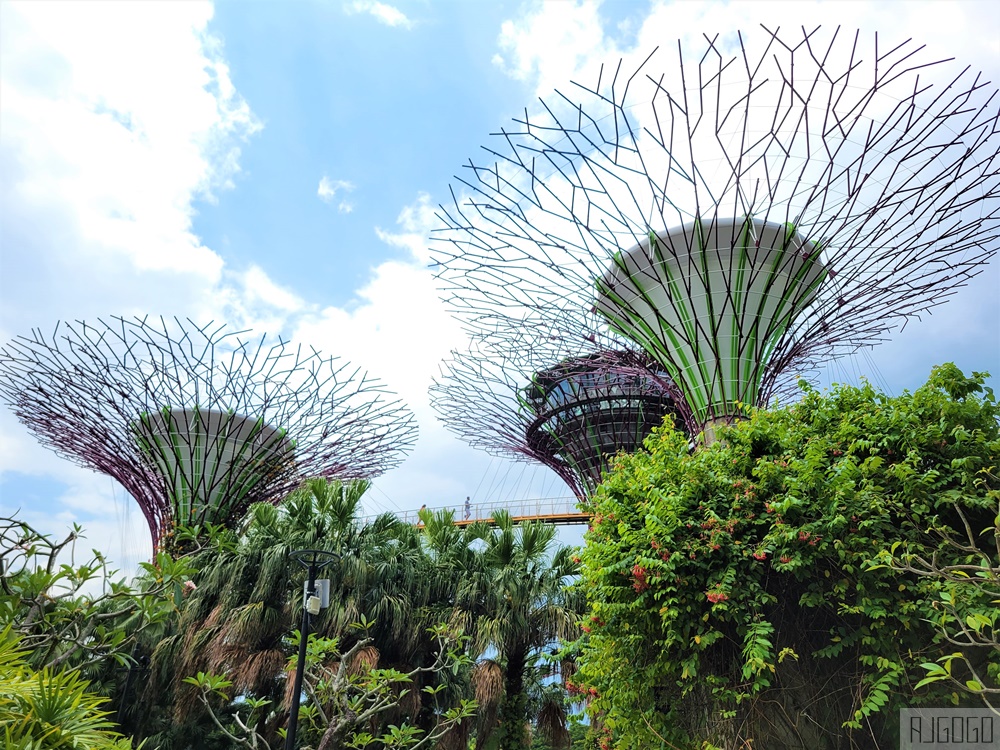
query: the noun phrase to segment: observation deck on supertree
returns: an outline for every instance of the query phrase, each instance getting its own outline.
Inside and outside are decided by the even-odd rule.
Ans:
[[[448,428],[474,447],[499,456],[543,464],[553,470],[581,501],[589,497],[601,480],[611,458],[620,451],[634,452],[655,426],[660,426],[667,414],[676,414],[669,380],[647,356],[634,350],[613,351],[597,349],[571,354],[549,351],[544,357],[523,343],[492,350],[485,341],[463,353],[454,352],[430,390],[432,405]]]
[[[0,347],[0,396],[42,444],[78,464],[115,478],[139,504],[150,528],[154,548],[169,541],[175,526],[234,525],[254,502],[278,503],[306,477],[321,476],[344,479],[370,478],[397,464],[416,437],[412,414],[376,381],[340,360],[282,342],[267,345],[264,338],[211,323],[202,327],[176,320],[116,317],[94,322],[59,323],[48,337],[37,329]]]
[[[469,329],[489,337],[506,328],[536,327],[581,341],[607,333],[642,347],[674,381],[684,400],[689,431],[712,438],[714,424],[735,419],[749,406],[764,405],[822,362],[877,344],[902,325],[946,300],[994,255],[1000,230],[1000,98],[984,77],[908,43],[886,45],[881,37],[819,29],[780,33],[763,29],[734,39],[707,38],[699,49],[656,50],[634,70],[602,68],[592,85],[577,85],[544,101],[541,113],[517,119],[486,147],[488,162],[469,164],[442,216],[436,255],[448,302]]]

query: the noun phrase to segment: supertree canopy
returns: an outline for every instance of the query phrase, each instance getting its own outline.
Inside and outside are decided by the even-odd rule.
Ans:
[[[542,113],[517,119],[487,147],[488,162],[470,165],[442,218],[437,257],[449,302],[471,329],[485,332],[531,325],[581,340],[606,331],[643,347],[676,384],[686,404],[693,433],[737,416],[746,406],[761,405],[819,362],[874,345],[905,322],[944,301],[994,254],[1000,227],[999,97],[982,76],[932,58],[910,42],[887,46],[878,38],[818,30],[781,33],[764,30],[734,39],[707,38],[701,48],[654,52],[632,72],[602,69],[596,80],[544,101]]]
[[[59,323],[48,337],[39,330],[12,340],[0,349],[0,395],[43,444],[76,463],[113,477],[135,498],[147,519],[155,547],[178,525],[234,524],[255,501],[278,502],[306,477],[369,478],[396,464],[416,438],[412,414],[373,380],[339,360],[281,342],[267,346],[264,338],[212,324],[201,327],[175,320],[117,317],[90,323]]]
[[[611,458],[619,452],[634,452],[653,428],[661,425],[666,414],[676,414],[670,380],[648,356],[634,350],[612,351],[591,347],[589,351],[570,354],[549,349],[543,354],[525,343],[495,347],[482,339],[467,352],[453,353],[430,391],[432,404],[448,427],[474,447],[499,456],[540,463],[552,469],[582,501],[598,486]]]

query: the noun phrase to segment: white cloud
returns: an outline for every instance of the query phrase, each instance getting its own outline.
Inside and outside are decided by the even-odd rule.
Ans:
[[[45,318],[121,313],[191,311],[211,307],[212,290],[222,279],[223,259],[191,232],[194,202],[229,186],[237,173],[241,143],[261,127],[233,86],[218,42],[205,31],[213,12],[210,4],[93,4],[53,3],[6,3],[2,6],[0,84],[0,158],[6,177],[0,189],[0,222],[3,226],[2,326],[6,335],[37,324],[37,301],[43,293],[48,302]],[[116,310],[105,309],[115,299]]]
[[[199,320],[223,319],[226,307],[285,317],[302,302],[273,285],[258,268],[237,274],[226,270],[222,257],[191,231],[196,203],[230,187],[239,171],[240,147],[261,126],[232,84],[220,42],[206,31],[213,12],[210,3],[48,3],[0,4],[0,166],[6,178],[0,183],[0,340],[64,319],[86,319],[113,314],[174,314]],[[0,476],[13,472],[63,483],[67,490],[55,502],[60,510],[38,518],[57,534],[73,519],[86,524],[94,546],[113,551],[115,562],[133,560],[128,541],[139,543],[142,557],[148,556],[148,531],[137,537],[122,531],[123,524],[145,526],[139,510],[109,478],[81,469],[44,448],[4,408],[0,412]],[[129,520],[115,519],[114,508],[130,507]],[[12,511],[20,499],[7,496],[0,505]]]
[[[289,319],[309,309],[309,304],[293,292],[275,283],[259,266],[253,265],[243,271],[225,271],[224,282],[215,289],[214,305],[220,320],[224,320],[229,327],[236,329],[249,329],[259,333],[270,332],[276,335],[286,329]]]
[[[429,237],[431,230],[437,226],[436,209],[427,193],[420,193],[415,203],[404,207],[397,219],[397,223],[403,230],[395,233],[376,227],[376,233],[380,240],[392,246],[408,249],[414,259],[424,264],[430,263]]]
[[[338,193],[345,193],[352,192],[355,188],[354,184],[346,180],[331,180],[328,176],[324,175],[320,181],[317,190],[317,196],[326,203],[333,203]],[[354,209],[354,204],[342,197],[337,206],[339,212],[344,213],[351,213]]]
[[[633,43],[622,47],[608,31],[600,0],[575,0],[557,3],[534,0],[520,17],[504,21],[498,38],[499,51],[492,62],[514,79],[530,82],[539,96],[548,96],[554,88],[568,89],[571,81],[590,82],[600,65],[613,66],[623,57],[622,70],[631,71],[657,46],[675,55],[677,38],[686,44],[704,44],[704,35],[722,34],[723,43],[733,44],[737,30],[749,35],[760,30],[761,24],[772,29],[812,28],[820,24],[850,34],[859,27],[864,35],[878,31],[885,44],[911,39],[925,45],[942,58],[955,56],[980,70],[997,66],[1000,49],[1000,8],[991,2],[970,1],[943,4],[934,0],[891,2],[804,1],[791,4],[780,0],[735,3],[727,2],[654,2],[635,34],[629,36]],[[849,16],[850,26],[844,26],[844,18]]]
[[[396,229],[378,229],[378,237],[408,254],[373,268],[370,280],[347,308],[322,307],[275,283],[260,266],[233,269],[191,230],[196,203],[230,186],[239,173],[240,146],[261,126],[232,84],[219,42],[206,31],[213,12],[210,4],[87,3],[0,3],[0,133],[0,165],[6,178],[0,184],[0,245],[4,268],[0,280],[0,340],[61,319],[90,319],[111,314],[159,314],[227,322],[232,327],[279,333],[368,369],[411,405],[421,425],[422,439],[405,467],[378,481],[382,492],[408,506],[466,494],[491,460],[450,438],[429,408],[426,390],[441,358],[464,340],[455,322],[442,310],[428,262],[427,239],[434,212],[426,194],[401,212]],[[11,481],[0,504],[3,511],[16,510],[15,483],[43,480],[66,487],[46,505],[54,511],[30,516],[43,528],[58,533],[74,520],[87,526],[91,543],[125,566],[149,555],[149,537],[137,506],[110,478],[81,468],[45,448],[4,408],[0,410],[0,477]],[[344,213],[353,210],[350,182],[323,177],[316,192]],[[377,17],[401,23],[388,6],[370,6]]]
[[[412,28],[413,22],[401,11],[396,7],[374,0],[355,0],[344,7],[348,14],[368,13],[382,24],[392,27]]]
[[[596,63],[611,61],[618,53],[613,43],[605,34],[599,13],[600,3],[592,0],[573,0],[559,3],[534,3],[531,10],[518,20],[503,21],[498,42],[501,52],[494,55],[492,62],[512,78],[524,81],[534,81],[536,92],[548,94],[554,89],[566,86],[583,71],[588,70]]]
[[[305,312],[293,322],[295,338],[359,362],[389,381],[391,387],[415,408],[427,401],[426,390],[439,362],[451,348],[461,345],[464,339],[456,323],[440,303],[433,273],[427,266],[429,234],[434,225],[434,215],[430,197],[421,193],[416,202],[403,208],[397,220],[400,232],[376,228],[376,234],[383,242],[409,251],[407,257],[382,263],[374,268],[369,282],[356,293],[357,301],[346,308],[328,307]],[[417,414],[422,427],[428,420]]]
[[[447,432],[431,408],[427,392],[433,377],[439,373],[439,363],[452,349],[466,346],[466,337],[441,304],[433,271],[427,267],[429,234],[436,225],[431,197],[422,192],[414,203],[403,208],[397,219],[398,232],[377,227],[376,232],[381,241],[407,251],[406,257],[378,264],[369,282],[357,292],[357,303],[344,308],[330,307],[304,313],[293,324],[293,339],[345,357],[348,361],[361,362],[412,408],[420,428],[420,439],[404,466],[378,479],[368,503],[373,511],[393,506],[413,509],[425,502],[432,506],[451,500],[458,504],[492,463],[490,457],[466,446]],[[517,466],[514,477],[544,475],[550,472]]]

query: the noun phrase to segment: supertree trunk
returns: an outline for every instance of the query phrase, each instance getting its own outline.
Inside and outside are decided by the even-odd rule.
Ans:
[[[435,256],[449,304],[466,325],[503,348],[513,330],[533,330],[577,345],[611,336],[609,351],[640,347],[673,382],[692,435],[739,417],[748,408],[767,404],[823,362],[879,343],[892,331],[946,300],[994,255],[1000,230],[999,97],[983,76],[928,56],[913,44],[885,45],[880,38],[820,29],[781,32],[763,28],[734,39],[706,38],[700,49],[655,50],[635,71],[603,67],[594,82],[556,93],[536,115],[526,112],[485,147],[489,160],[469,163],[442,214]]]
[[[279,502],[305,478],[315,476],[343,479],[367,479],[396,464],[416,436],[411,413],[376,381],[337,359],[279,341],[272,345],[216,324],[198,326],[176,320],[111,318],[106,321],[60,323],[48,337],[39,330],[14,339],[0,349],[0,396],[43,444],[79,464],[115,478],[137,501],[148,523],[154,546],[176,547],[174,528],[234,525],[254,502]]]

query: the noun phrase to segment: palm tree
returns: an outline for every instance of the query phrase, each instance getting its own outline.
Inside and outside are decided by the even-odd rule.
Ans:
[[[253,505],[231,549],[216,550],[204,560],[195,590],[187,601],[178,635],[160,644],[155,661],[160,675],[149,687],[161,693],[173,690],[174,721],[187,720],[201,712],[197,691],[181,683],[184,678],[202,672],[227,675],[235,693],[270,700],[274,706],[289,702],[291,681],[283,679],[290,650],[287,637],[297,626],[305,571],[289,557],[297,549],[318,549],[337,553],[340,560],[322,572],[331,581],[330,606],[314,619],[313,632],[328,637],[339,637],[345,652],[361,635],[350,627],[361,619],[371,624],[365,633],[374,643],[357,655],[369,666],[392,667],[405,671],[434,662],[427,629],[439,620],[429,598],[435,580],[415,529],[386,513],[369,522],[360,519],[361,499],[370,484],[313,479],[279,505]],[[417,685],[400,711],[417,718],[423,710]],[[257,729],[264,737],[273,737],[285,715],[279,712],[267,726],[263,714]]]
[[[567,585],[578,572],[578,566],[572,559],[572,548],[564,546],[554,547],[556,527],[540,522],[527,522],[516,526],[507,512],[496,512],[493,518],[494,525],[482,534],[483,547],[478,556],[479,590],[483,611],[476,619],[476,643],[481,653],[496,653],[493,660],[502,674],[502,693],[497,697],[497,669],[485,663],[476,674],[478,687],[488,687],[498,711],[497,729],[499,750],[518,750],[527,746],[526,728],[529,720],[529,688],[537,684],[540,652],[560,639],[575,639],[583,606],[581,596]],[[541,696],[535,705],[544,712],[543,726],[559,726],[552,714],[554,703],[544,698],[543,691],[535,691]],[[481,729],[480,743],[485,746],[493,727],[487,726]]]

